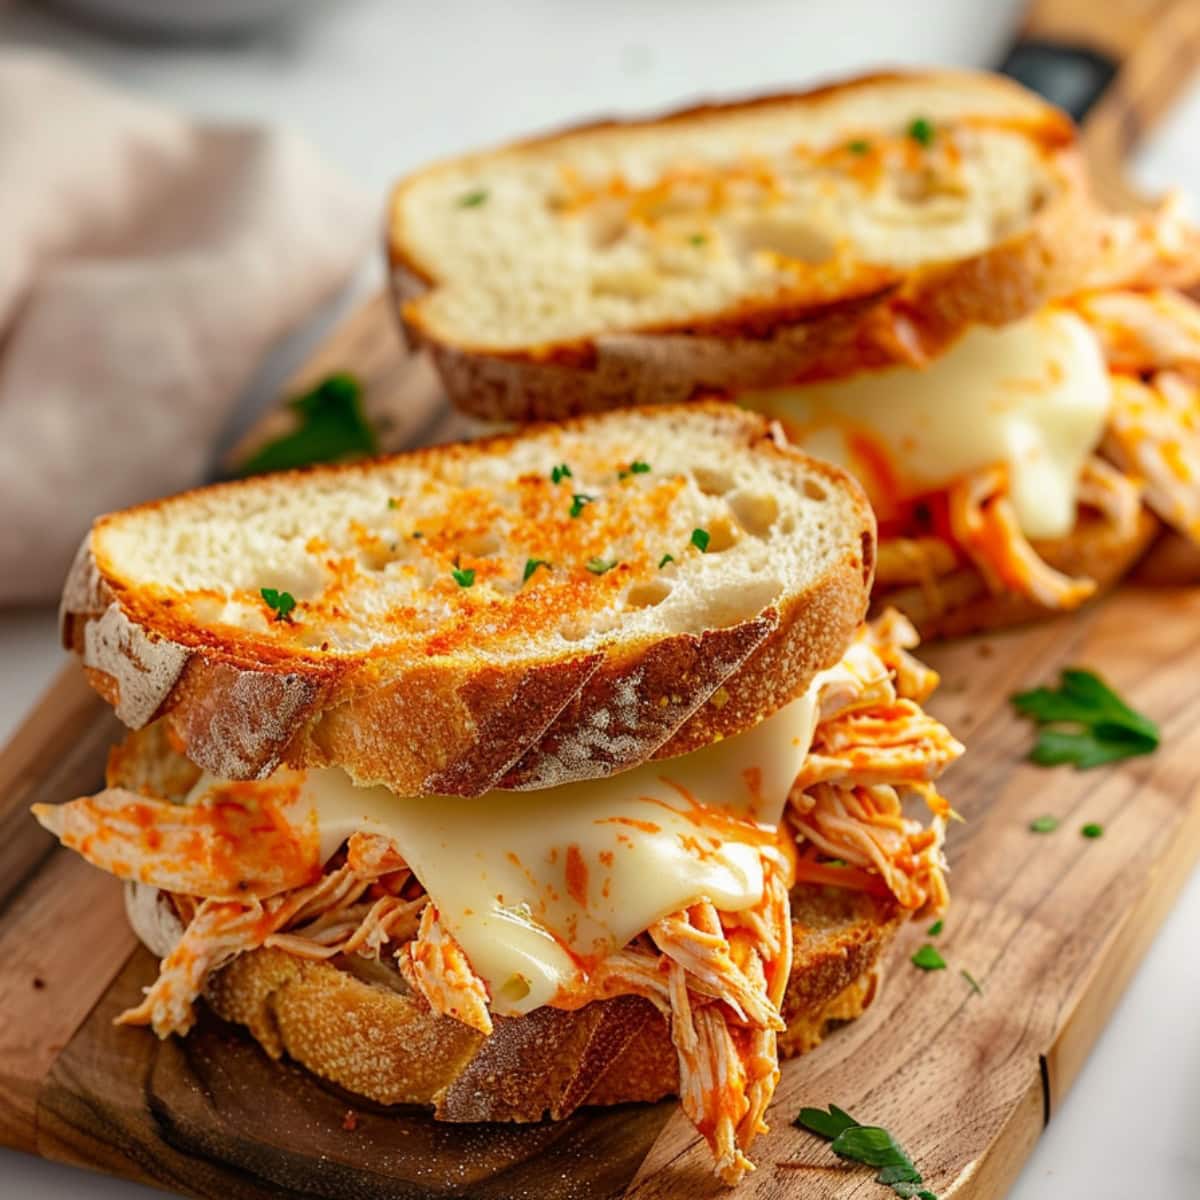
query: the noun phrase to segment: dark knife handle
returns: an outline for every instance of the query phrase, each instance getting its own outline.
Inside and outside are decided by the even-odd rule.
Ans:
[[[1118,74],[1119,64],[1116,59],[1102,52],[1086,47],[1030,38],[1020,40],[1013,45],[1000,67],[1001,71],[1064,110],[1080,125]]]

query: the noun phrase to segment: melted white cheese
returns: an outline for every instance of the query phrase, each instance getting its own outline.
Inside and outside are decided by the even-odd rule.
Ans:
[[[325,857],[357,830],[391,836],[489,991],[494,1012],[511,1015],[530,1011],[579,983],[589,964],[627,943],[657,919],[706,897],[728,912],[746,909],[760,900],[763,880],[757,845],[770,838],[810,744],[816,718],[816,682],[808,693],[753,729],[678,758],[651,763],[608,778],[529,792],[493,792],[478,798],[400,797],[381,787],[359,788],[338,768],[308,772],[295,816],[315,812]],[[198,796],[214,783],[208,778],[192,790]]]
[[[1098,340],[1081,319],[1062,310],[1046,309],[1029,318],[998,328],[974,326],[946,352],[922,369],[899,367],[804,385],[739,394],[738,402],[779,418],[796,445],[855,472],[882,518],[888,518],[895,504],[943,489],[970,473],[1002,462],[1008,466],[1012,500],[1021,530],[1031,538],[1065,536],[1075,525],[1078,480],[1084,463],[1101,439],[1110,405],[1110,384]]]

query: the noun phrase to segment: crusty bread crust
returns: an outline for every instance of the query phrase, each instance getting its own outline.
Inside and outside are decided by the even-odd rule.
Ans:
[[[828,490],[850,515],[845,552],[805,589],[785,594],[745,620],[699,634],[652,635],[618,652],[602,650],[497,665],[487,660],[486,647],[392,666],[381,680],[377,662],[280,649],[173,621],[170,609],[120,583],[92,554],[92,537],[86,538],[63,593],[62,630],[66,646],[81,655],[90,682],[134,729],[165,715],[189,759],[224,778],[262,778],[283,762],[298,766],[340,765],[360,782],[381,782],[404,793],[479,795],[495,786],[532,787],[617,771],[660,753],[674,754],[755,724],[806,687],[814,674],[837,661],[865,613],[874,566],[874,521],[864,496],[845,473],[793,450],[765,418],[714,405],[710,411],[728,438],[729,454],[764,455],[803,486]],[[445,453],[502,455],[514,439],[504,437],[399,457],[433,466]],[[622,753],[605,752],[589,732],[599,712],[614,720],[613,694],[621,695]],[[369,470],[370,465],[313,469],[317,472]]]
[[[850,370],[925,362],[974,324],[1003,325],[1029,314],[1050,300],[1078,290],[1107,237],[1106,217],[1092,199],[1070,121],[1048,105],[1041,120],[1025,130],[1044,155],[1047,172],[1057,185],[1028,222],[979,253],[959,260],[929,263],[903,271],[863,266],[817,300],[766,300],[681,325],[611,331],[561,344],[539,344],[502,352],[454,342],[431,331],[422,323],[420,297],[440,284],[428,267],[420,262],[399,225],[393,227],[389,247],[392,289],[400,322],[409,346],[427,346],[453,404],[486,420],[551,420],[628,405],[681,402],[715,392],[727,393],[841,375]],[[901,78],[940,78],[946,74],[867,75],[808,92],[685,109],[652,120],[588,125],[518,145],[539,147],[594,128],[641,127],[714,118],[760,106],[804,100],[818,102],[841,90],[870,87]],[[996,87],[1011,87],[1010,82],[993,79]],[[980,76],[963,76],[978,87]],[[411,181],[398,184],[397,197]]]
[[[442,1121],[532,1121],[564,1118],[581,1105],[655,1100],[678,1092],[678,1068],[667,1021],[649,1002],[632,996],[597,1002],[572,1012],[543,1007],[522,1018],[495,1018],[495,1032],[488,1038],[448,1017],[436,1016],[408,991],[397,971],[359,958],[335,963],[303,961],[279,949],[260,949],[240,957],[213,978],[205,996],[222,1018],[245,1026],[273,1058],[289,1057],[321,1077],[381,1104],[427,1104]],[[803,886],[793,893],[794,965],[782,1012],[789,1030],[779,1038],[785,1054],[812,1049],[831,1024],[856,1017],[872,998],[878,961],[905,917],[893,902],[836,889]]]
[[[1009,627],[1060,614],[1016,593],[992,594],[981,576],[973,567],[963,567],[936,580],[932,594],[917,584],[893,589],[877,589],[872,602],[878,608],[894,607],[908,615],[924,639],[955,637]],[[1121,536],[1111,523],[1082,517],[1072,532],[1060,539],[1034,541],[1034,549],[1046,563],[1069,576],[1094,579],[1099,595],[1116,585],[1150,546],[1161,527],[1156,518],[1145,508],[1140,510],[1137,528],[1128,536]]]

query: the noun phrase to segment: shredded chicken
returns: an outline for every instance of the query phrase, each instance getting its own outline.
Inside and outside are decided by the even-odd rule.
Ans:
[[[1122,540],[1133,537],[1138,527],[1142,501],[1142,489],[1134,479],[1118,470],[1105,459],[1092,455],[1086,462],[1080,478],[1077,495],[1079,502],[1101,514]]]
[[[591,967],[581,994],[563,998],[564,1007],[622,995],[642,995],[667,1017],[678,1061],[682,1107],[711,1147],[720,1178],[733,1184],[752,1168],[748,1155],[779,1079],[777,1044],[793,952],[789,892],[796,882],[818,882],[894,896],[905,908],[937,910],[946,902],[941,838],[950,810],[930,782],[962,749],[918,704],[937,684],[937,676],[908,653],[918,639],[908,620],[891,611],[859,632],[838,666],[822,674],[812,752],[791,796],[788,820],[758,847],[765,885],[756,905],[727,913],[705,898],[653,922],[650,928]],[[161,804],[152,813],[170,833],[160,848],[131,841],[138,823],[117,803],[67,807],[81,840],[127,846],[133,869],[160,886],[188,883],[171,898],[186,929],[141,1004],[118,1018],[123,1023],[148,1024],[161,1036],[188,1031],[194,1020],[194,1005],[212,974],[241,954],[265,945],[316,961],[342,954],[394,957],[413,991],[435,1012],[458,1020],[486,1036],[494,1030],[488,990],[390,838],[355,833],[320,877],[271,895],[205,895],[214,884],[199,877],[210,863],[225,887],[226,867],[219,853],[229,816]],[[175,829],[186,829],[197,865],[181,876],[171,867]],[[905,797],[923,798],[935,814],[927,828],[901,810]],[[284,825],[260,826],[269,840]],[[258,869],[246,878],[274,880]]]
[[[424,998],[435,1012],[455,1018],[486,1036],[494,1031],[486,985],[473,970],[462,948],[440,923],[436,909],[430,902],[424,908],[416,936],[398,951],[401,969],[413,989]]]
[[[950,518],[954,536],[994,593],[1023,595],[1050,609],[1067,610],[1075,608],[1094,593],[1096,585],[1091,579],[1073,579],[1052,568],[1039,557],[1021,531],[1008,494],[1008,473],[1004,466],[998,465],[975,473],[957,482],[949,492]]]

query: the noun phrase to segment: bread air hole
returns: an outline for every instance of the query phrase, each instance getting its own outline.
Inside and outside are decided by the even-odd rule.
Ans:
[[[804,495],[809,499],[820,502],[828,500],[828,493],[821,484],[810,478],[805,478],[803,486]]]
[[[749,258],[764,254],[778,256],[783,259],[814,266],[827,262],[833,258],[835,251],[834,241],[828,234],[805,221],[778,216],[759,216],[743,223],[736,229],[733,240],[743,256]]]
[[[739,492],[729,497],[729,504],[735,518],[744,530],[753,537],[766,538],[779,515],[779,503],[772,494]]]
[[[734,488],[734,481],[731,475],[725,470],[702,465],[692,467],[691,473],[696,485],[703,494],[711,496],[723,496]]]
[[[739,534],[737,526],[727,518],[722,516],[710,519],[706,526],[709,537],[706,553],[711,554],[719,553],[729,549],[738,543]]]
[[[671,594],[672,588],[665,580],[656,579],[634,584],[628,591],[625,603],[628,609],[641,609],[656,606],[661,603]]]

